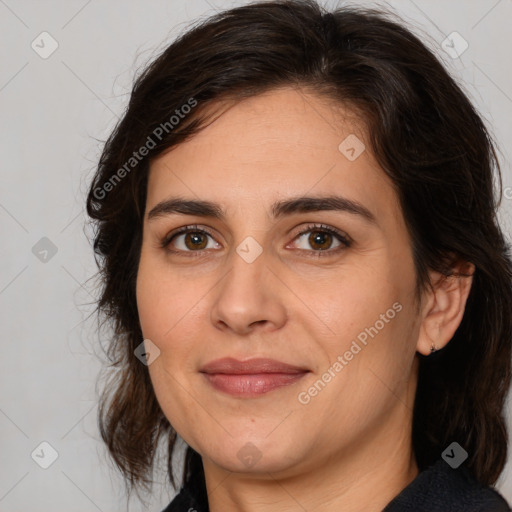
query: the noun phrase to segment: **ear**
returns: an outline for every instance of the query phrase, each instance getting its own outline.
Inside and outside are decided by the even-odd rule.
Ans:
[[[431,289],[425,291],[422,300],[422,318],[417,345],[417,351],[424,355],[429,355],[433,349],[438,350],[445,347],[451,339],[461,322],[464,314],[466,303],[471,287],[475,268],[473,264],[466,262],[460,262],[452,266],[454,275],[448,276],[435,272],[430,272]]]

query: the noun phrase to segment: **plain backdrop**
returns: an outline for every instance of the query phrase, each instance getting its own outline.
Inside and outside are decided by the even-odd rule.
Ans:
[[[135,73],[197,18],[243,3],[219,0],[0,0],[0,155],[1,175],[0,198],[0,302],[2,337],[0,364],[0,512],[62,512],[127,510],[123,484],[111,467],[97,432],[96,382],[101,356],[94,318],[88,318],[93,309],[95,263],[85,227],[84,196],[104,141],[126,106]],[[510,64],[512,0],[394,0],[377,4],[394,10],[439,56],[479,109],[499,144],[505,186],[512,187],[510,144],[512,140],[512,75]],[[162,471],[156,473],[157,484],[147,506],[132,498],[128,510],[160,511],[174,495]],[[511,231],[512,193],[511,187],[505,192],[500,215],[508,237]],[[510,462],[496,486],[512,503],[512,471]],[[445,51],[447,36],[459,55]]]

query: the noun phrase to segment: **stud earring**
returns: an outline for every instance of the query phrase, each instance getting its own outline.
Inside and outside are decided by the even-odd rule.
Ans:
[[[436,348],[434,343],[432,343],[430,350],[431,354],[437,351],[437,348]]]

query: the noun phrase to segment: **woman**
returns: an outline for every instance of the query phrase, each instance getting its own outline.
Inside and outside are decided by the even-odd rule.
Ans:
[[[500,175],[493,142],[470,102],[432,53],[414,36],[385,13],[347,7],[328,14],[313,1],[259,2],[218,14],[187,32],[162,53],[137,79],[126,114],[106,143],[88,198],[88,212],[98,227],[94,243],[104,283],[99,308],[113,327],[109,354],[117,371],[104,394],[100,412],[101,435],[130,486],[148,486],[158,442],[167,441],[169,479],[174,486],[172,456],[178,434],[188,445],[181,491],[165,511],[295,510],[350,511],[502,511],[510,508],[493,487],[506,462],[507,435],[502,411],[510,379],[512,267],[497,219],[493,171]]]

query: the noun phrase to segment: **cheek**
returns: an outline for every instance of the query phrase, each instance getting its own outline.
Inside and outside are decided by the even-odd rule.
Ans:
[[[201,352],[209,345],[201,337],[207,312],[205,308],[205,291],[210,288],[209,281],[205,283],[194,280],[180,272],[171,272],[146,250],[142,253],[138,272],[136,293],[139,318],[144,338],[152,341],[160,350],[159,357],[148,368],[157,394],[161,399],[165,393],[177,394],[180,382],[196,377],[198,363],[201,359]]]
[[[162,293],[162,288],[157,279],[156,272],[149,263],[149,259],[143,245],[141,253],[137,274],[136,287],[136,297],[138,314],[144,338],[148,338],[152,340],[158,338],[157,334],[162,330],[158,328],[161,321],[159,318],[159,310],[156,306]]]
[[[400,300],[402,293],[399,287],[389,277],[389,268],[367,268],[357,271],[353,268],[346,272],[340,272],[336,279],[329,279],[310,288],[309,300],[312,308],[331,329],[332,336],[345,341],[356,336],[372,326],[377,322],[381,323],[380,316],[391,310],[384,320],[394,317],[396,312],[392,308],[393,304]]]
[[[195,378],[196,369],[193,364],[197,357],[198,348],[194,346],[193,326],[199,304],[200,294],[197,288],[184,286],[156,263],[142,252],[137,279],[136,295],[140,322],[144,338],[149,339],[160,349],[160,355],[147,367],[156,397],[166,417],[177,431],[191,444],[192,440],[185,438],[190,425],[200,420],[200,412],[190,406],[191,378]]]
[[[371,396],[384,386],[376,381],[375,373],[392,387],[409,372],[415,351],[417,332],[416,312],[412,303],[414,280],[407,277],[408,269],[403,269],[401,273],[404,279],[400,279],[400,273],[391,264],[367,268],[365,272],[353,272],[341,277],[337,282],[326,284],[323,288],[317,287],[312,298],[318,311],[324,311],[323,318],[332,331],[329,336],[323,337],[322,344],[331,365],[341,357],[343,368],[339,373],[345,376],[337,382],[350,394],[362,397],[364,393],[371,402]]]
[[[172,273],[147,251],[142,250],[137,278],[136,295],[139,318],[144,337],[150,339],[158,345],[163,344],[174,332],[180,328],[186,318],[194,313],[194,307],[198,302],[201,296],[198,286],[192,286],[177,273]]]

